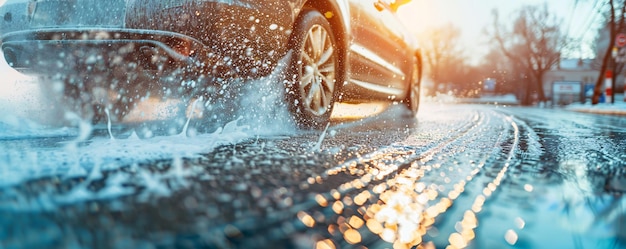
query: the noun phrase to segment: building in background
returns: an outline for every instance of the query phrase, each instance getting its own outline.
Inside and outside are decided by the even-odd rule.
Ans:
[[[562,59],[553,69],[545,73],[543,80],[544,84],[544,90],[547,99],[552,101],[554,105],[560,105],[578,102],[585,102],[593,95],[593,87],[599,74],[599,70],[592,68],[593,59]],[[572,95],[576,94],[572,91],[581,91],[579,99],[572,96],[565,97],[561,94]],[[573,88],[574,82],[579,82],[580,88],[574,87]]]

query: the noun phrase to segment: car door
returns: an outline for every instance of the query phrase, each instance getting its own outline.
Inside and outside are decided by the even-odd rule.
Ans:
[[[350,0],[352,35],[352,41],[350,47],[350,85],[347,90],[348,97],[357,98],[394,98],[401,97],[406,89],[413,56],[405,41],[405,33],[401,24],[396,18],[389,5],[394,0]]]

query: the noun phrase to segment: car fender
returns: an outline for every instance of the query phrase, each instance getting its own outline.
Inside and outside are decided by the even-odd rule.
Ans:
[[[346,35],[349,35],[351,29],[350,20],[350,10],[348,0],[336,0],[337,8],[341,14],[340,17],[342,20],[343,27],[345,28]]]

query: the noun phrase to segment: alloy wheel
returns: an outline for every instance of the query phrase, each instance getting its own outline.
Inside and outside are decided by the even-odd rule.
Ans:
[[[332,38],[326,29],[320,25],[313,25],[309,30],[306,36],[303,49],[300,54],[302,64],[300,68],[300,73],[301,77],[300,84],[300,99],[304,102],[302,106],[315,115],[323,115],[328,112],[333,101],[335,86],[335,76],[336,78],[335,68],[336,58],[333,45]]]

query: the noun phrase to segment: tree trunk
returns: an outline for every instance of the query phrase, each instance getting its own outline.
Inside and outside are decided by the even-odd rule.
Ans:
[[[537,91],[539,96],[538,97],[539,102],[544,103],[545,105],[546,99],[543,84],[543,78],[544,72],[540,70],[537,70],[536,73],[536,77],[535,84],[536,82]]]
[[[612,65],[612,87],[611,85],[612,90],[611,95],[611,103],[614,104],[615,102],[615,97],[617,80],[618,76],[622,73],[624,65],[623,63],[619,63],[614,59],[613,58]],[[622,3],[621,16],[618,24],[616,29],[615,30],[615,35],[614,39],[616,39],[618,31],[619,32],[623,32],[626,24],[626,3]]]
[[[599,103],[600,97],[602,93],[602,89],[603,83],[605,79],[606,70],[611,51],[611,47],[610,45],[605,54],[604,57],[600,71],[599,77],[597,79],[594,89],[594,93],[592,99],[592,105],[595,105]]]
[[[597,79],[594,89],[594,93],[592,97],[592,105],[595,105],[599,103],[599,100],[602,93],[602,88],[605,77],[606,70],[608,65],[609,59],[611,56],[612,45],[614,41],[616,36],[615,23],[615,8],[613,0],[610,0],[611,14],[609,27],[610,31],[609,39],[609,45],[605,53],[602,63],[599,76]]]
[[[532,104],[532,83],[528,81],[527,77],[524,81],[523,81],[526,86],[525,97],[524,105],[528,105],[527,106]]]
[[[539,102],[544,103],[545,105],[546,99],[545,94],[543,90],[543,81],[538,81],[537,84],[537,91],[539,96],[538,97]]]

